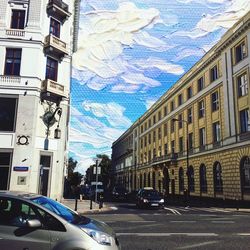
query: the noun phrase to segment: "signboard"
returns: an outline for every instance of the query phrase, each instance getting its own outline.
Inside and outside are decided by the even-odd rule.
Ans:
[[[13,169],[13,171],[22,172],[26,172],[30,169],[29,168],[28,166],[14,166]]]
[[[98,167],[97,170],[97,174],[101,174],[101,167]],[[96,167],[94,167],[93,170],[93,174],[96,174]]]

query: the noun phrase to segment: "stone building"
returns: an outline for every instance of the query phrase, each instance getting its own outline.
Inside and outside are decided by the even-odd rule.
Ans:
[[[0,0],[0,123],[0,190],[17,190],[38,193],[60,199],[62,194],[67,161],[70,81],[71,73],[71,58],[77,38],[78,13],[80,1],[60,0]]]
[[[112,145],[112,161],[117,183],[123,183],[127,188],[136,189],[146,186],[152,186],[160,191],[177,196],[183,196],[185,189],[192,197],[202,197],[235,200],[250,200],[250,122],[249,113],[250,103],[249,80],[250,26],[250,13],[248,13],[230,29],[226,32],[219,42],[214,46],[144,114]],[[132,156],[131,165],[126,165],[127,158]]]

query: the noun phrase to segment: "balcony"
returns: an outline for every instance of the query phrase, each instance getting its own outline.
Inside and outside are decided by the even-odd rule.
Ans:
[[[170,153],[170,154],[157,157],[154,157],[152,161],[152,165],[160,163],[168,162],[174,164],[172,163],[176,163],[178,156],[178,154],[176,153]]]
[[[44,49],[46,54],[52,54],[57,57],[61,59],[62,58],[69,53],[67,51],[66,43],[62,41],[58,38],[51,34],[47,36],[46,36],[45,40]]]
[[[68,19],[71,14],[69,11],[69,9],[68,5],[61,0],[49,0],[47,7],[47,13],[52,16],[56,17],[58,19],[62,22],[63,22]]]
[[[63,97],[68,97],[68,94],[67,94],[64,86],[52,80],[48,79],[47,79],[42,82],[42,89],[41,98],[45,100],[48,100],[54,102],[60,102]]]
[[[17,76],[10,76],[4,75],[0,75],[0,85],[9,85],[7,86],[16,85],[20,85],[21,81],[21,77]]]
[[[22,29],[6,29],[6,36],[16,38],[21,38],[25,37],[25,31]]]

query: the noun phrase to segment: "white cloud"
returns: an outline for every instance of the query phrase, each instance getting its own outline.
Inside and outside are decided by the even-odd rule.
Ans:
[[[176,55],[176,56],[173,61],[176,62],[177,62],[187,57],[191,56],[202,57],[205,53],[206,51],[200,48],[184,48],[180,50]]]
[[[84,101],[82,104],[83,108],[87,111],[89,111],[97,117],[100,118],[106,118],[111,126],[116,127],[121,127],[125,128],[129,127],[132,123],[128,118],[124,116],[124,114],[125,108],[118,104],[114,102],[106,103],[95,103],[88,101]]]
[[[139,91],[140,87],[139,85],[135,85],[129,84],[131,85],[125,84],[118,84],[114,85],[111,89],[111,92],[116,93],[124,92],[125,93],[131,94],[136,92]]]
[[[146,60],[141,60],[143,59],[137,60],[135,60],[134,63],[136,65],[140,68],[145,69],[156,68],[164,72],[176,75],[180,75],[184,73],[184,70],[182,66],[170,63],[158,58],[153,58],[151,57]]]
[[[147,49],[161,52],[172,48],[162,40],[149,34],[146,29],[151,29],[156,23],[162,23],[159,10],[154,8],[142,9],[138,8],[134,3],[121,1],[117,10],[94,10],[87,13],[83,13],[81,27],[79,34],[79,43],[78,50],[73,56],[73,77],[84,83],[89,87],[95,90],[101,90],[109,86],[112,92],[123,91],[121,85],[132,84],[139,84],[143,86],[152,87],[159,86],[160,83],[150,78],[145,76],[144,71],[139,72],[135,69],[136,65],[132,65],[128,63],[128,59],[123,57],[124,52],[124,48],[131,48],[135,45],[141,46]],[[142,88],[128,86],[129,92],[133,89],[135,91]],[[115,87],[116,83],[120,86]],[[116,81],[112,80],[109,79],[116,79]]]
[[[219,30],[220,28],[224,28],[227,29],[233,26],[234,23],[236,22],[244,15],[249,11],[250,11],[250,7],[249,0],[227,0],[223,1],[217,0],[211,0],[206,2],[215,3],[228,3],[225,8],[225,10],[215,14],[211,15],[212,14],[203,15],[202,19],[199,21],[194,29],[190,31],[179,31],[175,32],[172,36],[186,36],[192,39],[195,39],[203,37],[212,32]],[[193,1],[191,0],[181,0],[183,1],[178,0],[179,2],[183,2],[188,3]]]
[[[150,107],[159,99],[157,98],[153,99],[147,99],[145,103],[146,108],[147,110],[151,108]]]

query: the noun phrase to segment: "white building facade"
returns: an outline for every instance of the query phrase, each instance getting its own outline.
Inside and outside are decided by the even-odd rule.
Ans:
[[[69,100],[71,69],[71,57],[76,38],[79,1],[63,0],[0,0],[0,123],[0,190],[15,190],[39,193],[60,200],[63,194],[64,176],[66,172],[67,162],[69,107]]]

